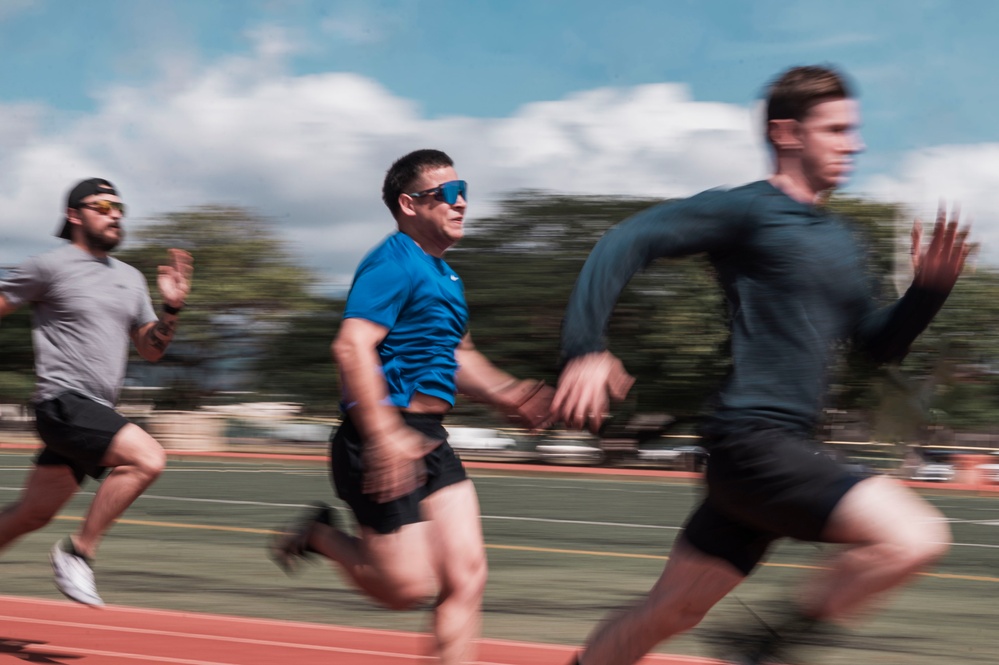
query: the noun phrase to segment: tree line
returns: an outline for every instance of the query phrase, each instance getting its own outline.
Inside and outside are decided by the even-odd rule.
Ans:
[[[196,257],[195,284],[176,339],[160,364],[130,363],[128,385],[158,387],[152,396],[157,408],[189,408],[237,398],[299,402],[312,414],[335,414],[339,390],[329,350],[343,310],[343,299],[317,294],[318,277],[302,265],[279,237],[274,223],[250,210],[228,206],[208,206],[166,214],[135,231],[136,242],[116,255],[144,272],[152,284],[167,247],[184,247]],[[556,381],[559,367],[558,342],[561,317],[575,279],[592,246],[611,225],[658,201],[633,198],[566,196],[524,190],[506,197],[495,215],[472,222],[466,236],[445,258],[465,281],[475,344],[499,365],[518,375]],[[847,352],[834,370],[828,407],[857,415],[886,437],[904,439],[926,424],[967,431],[992,431],[999,404],[999,338],[990,329],[999,316],[999,271],[979,268],[961,278],[951,298],[901,366],[873,367]],[[728,369],[726,310],[708,262],[702,257],[657,261],[635,278],[623,294],[608,330],[609,346],[638,378],[630,410],[667,412],[682,419],[695,418]],[[839,196],[828,204],[851,220],[870,255],[870,270],[887,304],[908,284],[907,247],[898,246],[910,226],[900,206]],[[0,401],[27,402],[33,383],[29,313],[23,309],[4,320],[0,333]],[[484,417],[474,406],[462,403],[460,413],[469,418]]]

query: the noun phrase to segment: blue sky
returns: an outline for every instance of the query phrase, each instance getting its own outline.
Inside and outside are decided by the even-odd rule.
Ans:
[[[931,214],[937,198],[959,199],[974,214],[985,260],[999,260],[999,215],[999,122],[993,116],[999,100],[994,73],[999,4],[987,0],[843,2],[740,0],[600,2],[577,0],[339,2],[224,0],[3,0],[0,14],[0,164],[8,175],[0,187],[0,266],[51,246],[49,230],[74,179],[100,174],[117,183],[135,213],[135,225],[166,210],[212,202],[248,205],[276,219],[283,235],[331,284],[346,280],[363,251],[393,227],[377,200],[381,176],[394,156],[430,144],[449,151],[472,186],[471,224],[508,190],[531,187],[576,193],[676,196],[765,176],[768,158],[758,138],[757,96],[769,78],[788,65],[831,62],[851,73],[862,95],[867,149],[850,191],[904,203],[916,214]]]

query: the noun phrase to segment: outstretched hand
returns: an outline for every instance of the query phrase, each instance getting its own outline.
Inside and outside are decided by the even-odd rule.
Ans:
[[[513,424],[534,432],[544,429],[552,424],[552,415],[551,406],[555,391],[543,381],[539,380],[526,379],[516,381],[497,395],[497,401],[506,413]]]
[[[170,263],[158,267],[158,273],[157,284],[164,303],[172,307],[179,308],[183,307],[190,290],[191,279],[193,275],[193,259],[188,252],[178,249],[169,249]]]
[[[620,401],[626,397],[635,380],[625,369],[621,361],[607,350],[576,357],[569,361],[561,374],[552,406],[553,418],[562,420],[570,429],[581,429],[586,428],[595,433],[599,431],[605,417],[609,415],[610,400]]]
[[[388,435],[374,437],[364,445],[362,454],[364,465],[364,471],[362,491],[373,496],[376,502],[383,503],[394,500],[411,493],[424,484],[427,472],[424,457],[443,442],[431,439],[407,426],[402,426]]]
[[[911,254],[914,273],[913,285],[940,293],[949,293],[955,284],[963,269],[966,259],[975,246],[967,241],[971,227],[959,228],[959,208],[956,206],[952,209],[949,220],[945,206],[940,205],[929,244],[924,251],[922,244],[923,231],[921,222],[917,219],[913,225]]]

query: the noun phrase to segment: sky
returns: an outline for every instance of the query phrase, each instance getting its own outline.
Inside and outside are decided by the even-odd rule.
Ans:
[[[767,82],[790,65],[828,63],[847,71],[859,89],[867,148],[846,192],[904,205],[910,215],[932,218],[940,201],[959,202],[982,246],[979,262],[999,265],[999,86],[995,85],[999,4],[988,0],[780,0],[509,0],[486,2],[451,0],[0,0],[0,267],[58,246],[55,237],[69,188],[80,179],[99,175],[114,182],[129,207],[128,226],[138,227],[167,213],[208,204],[243,205],[271,219],[288,247],[318,274],[324,292],[345,287],[362,255],[395,227],[380,199],[381,180],[392,160],[416,148],[433,147],[449,152],[470,188],[467,227],[495,212],[503,196],[522,189],[574,194],[675,197],[767,177],[770,158],[761,140],[760,95]]]

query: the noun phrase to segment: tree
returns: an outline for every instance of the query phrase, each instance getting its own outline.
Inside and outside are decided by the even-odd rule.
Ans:
[[[33,369],[33,357],[30,312],[28,308],[23,308],[4,318],[0,327],[0,399],[5,402],[26,403],[32,394],[35,380]]]
[[[560,322],[574,281],[592,246],[610,226],[658,201],[625,198],[563,196],[521,191],[504,200],[497,215],[475,222],[466,238],[446,256],[464,280],[471,312],[471,329],[477,345],[499,364],[521,375],[556,379]],[[999,378],[990,369],[999,357],[999,338],[969,333],[988,329],[999,313],[999,276],[989,271],[963,277],[937,320],[916,343],[903,366],[876,367],[854,353],[844,354],[834,370],[829,406],[872,414],[884,409],[902,411],[887,420],[918,422],[932,414],[952,427],[982,427],[999,406]],[[726,315],[723,299],[705,257],[656,261],[630,283],[618,303],[608,331],[609,346],[637,376],[638,409],[670,412],[681,417],[694,417],[723,379],[728,366]],[[829,207],[848,219],[868,253],[870,274],[886,305],[908,287],[908,227],[901,206],[835,196]]]
[[[184,248],[194,256],[195,271],[190,298],[181,317],[178,335],[159,365],[136,363],[130,367],[130,376],[142,383],[168,387],[156,400],[159,408],[188,408],[219,391],[248,391],[260,387],[254,371],[254,359],[262,352],[266,340],[316,305],[311,290],[317,281],[310,272],[299,264],[273,231],[270,221],[244,208],[224,206],[205,206],[184,211],[169,213],[136,231],[137,247],[121,251],[118,258],[139,268],[148,277],[154,297],[157,266],[165,260],[168,247]]]
[[[308,412],[328,414],[335,412],[340,392],[338,373],[332,359],[331,346],[342,316],[343,301],[316,297],[302,309],[287,317],[283,326],[265,339],[261,352],[253,366],[258,384],[257,390],[262,394],[282,395],[303,405]]]
[[[559,330],[566,303],[577,275],[594,244],[610,226],[658,201],[611,197],[574,197],[522,192],[505,199],[497,216],[476,222],[467,237],[446,257],[464,280],[471,313],[471,330],[477,345],[501,366],[523,376],[540,376],[554,381],[558,371]],[[620,299],[609,329],[609,345],[638,376],[638,408],[695,413],[723,376],[728,362],[722,350],[727,337],[721,293],[713,283],[710,269],[703,257],[688,260],[656,262],[633,280]]]

